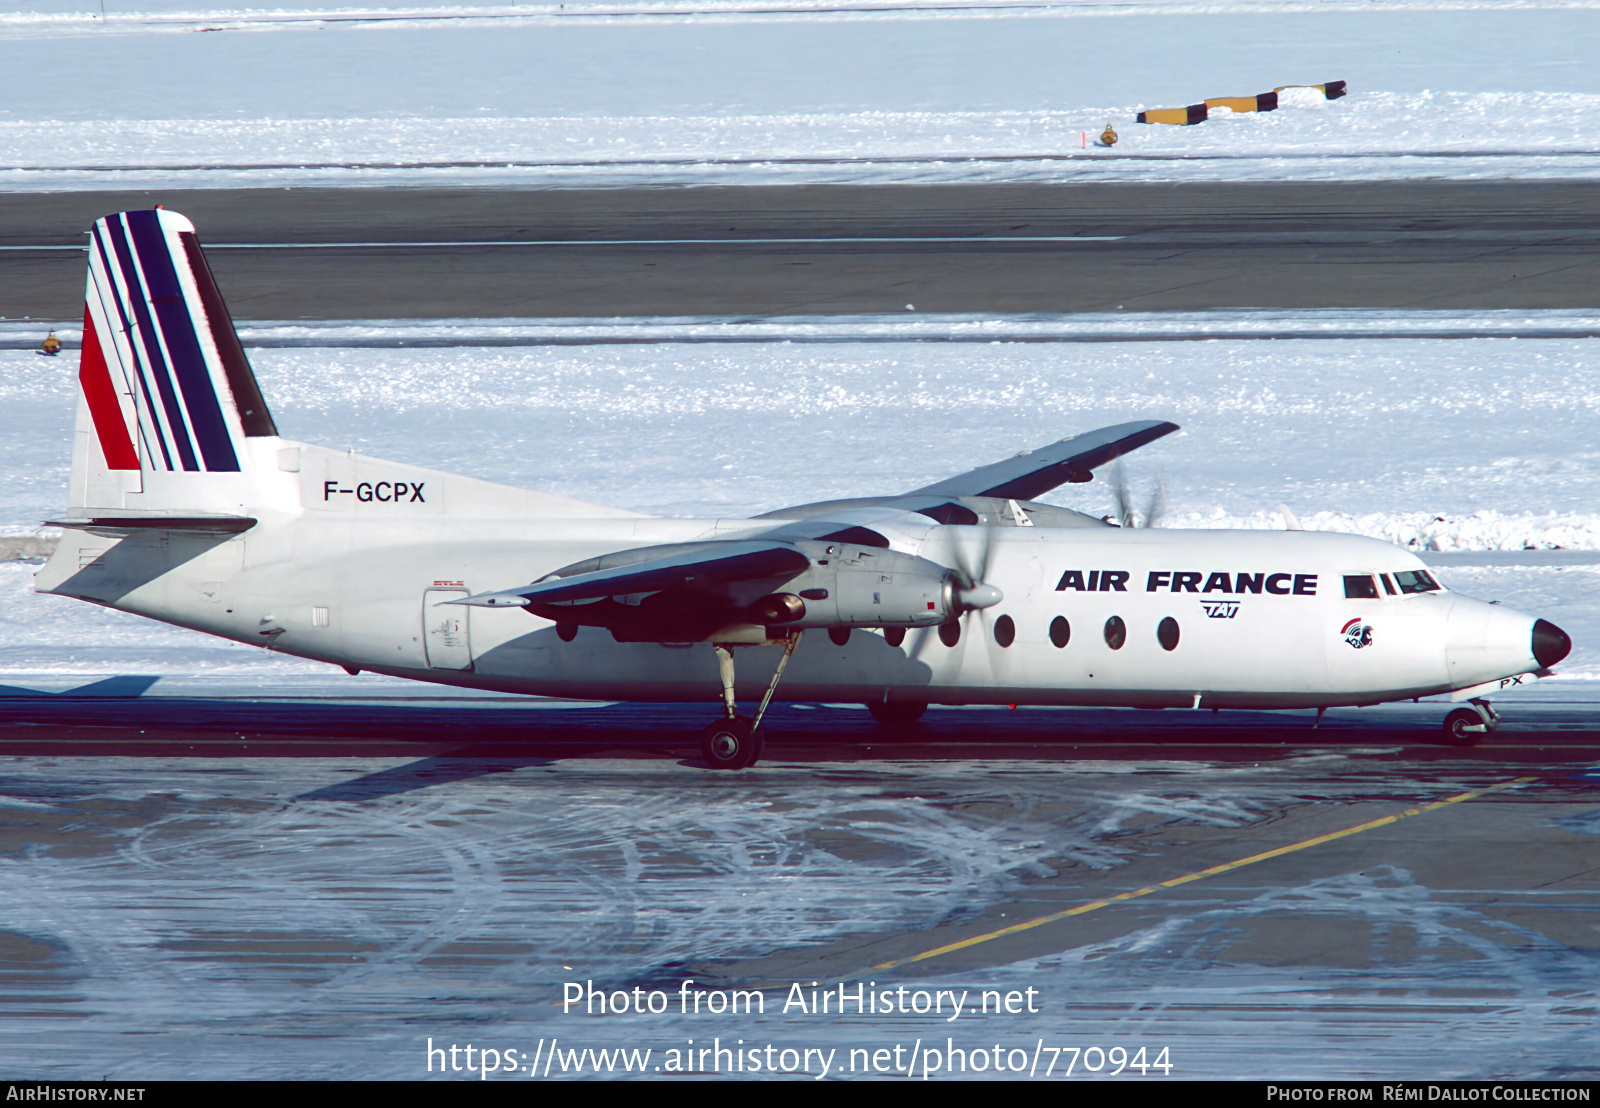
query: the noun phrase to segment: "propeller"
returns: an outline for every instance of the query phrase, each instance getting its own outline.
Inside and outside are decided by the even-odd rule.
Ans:
[[[951,577],[955,611],[952,618],[937,628],[938,637],[947,647],[954,647],[961,639],[963,622],[969,614],[986,610],[1001,602],[1004,597],[1002,590],[985,580],[989,573],[993,554],[995,524],[988,524],[981,527],[977,544],[968,544],[963,533],[952,529],[949,533],[952,539],[951,552],[954,565]],[[923,632],[909,655],[914,660],[919,657],[932,635],[933,628]]]
[[[1119,458],[1112,467],[1111,482],[1116,521],[1120,526],[1128,528],[1149,527],[1159,527],[1166,510],[1168,498],[1167,485],[1163,470],[1157,469],[1157,481],[1152,491],[1142,519],[1134,507],[1122,463]]]

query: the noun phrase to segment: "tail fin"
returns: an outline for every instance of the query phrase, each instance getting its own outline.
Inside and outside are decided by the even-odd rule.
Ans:
[[[73,465],[73,508],[156,509],[182,504],[197,506],[196,495],[219,482],[195,478],[202,474],[240,474],[250,467],[244,439],[278,434],[190,221],[179,214],[159,209],[119,213],[95,221],[91,236],[79,384],[79,413]]]

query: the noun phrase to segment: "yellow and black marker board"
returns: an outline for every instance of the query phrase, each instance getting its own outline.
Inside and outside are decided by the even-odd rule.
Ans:
[[[1191,125],[1207,120],[1209,109],[1225,107],[1236,113],[1272,111],[1278,109],[1278,93],[1288,88],[1313,88],[1323,91],[1326,99],[1332,100],[1347,95],[1346,81],[1335,81],[1322,84],[1281,86],[1271,92],[1254,96],[1211,98],[1199,104],[1176,109],[1152,109],[1137,114],[1138,123],[1178,125]]]
[[[1288,88],[1313,88],[1323,91],[1326,99],[1331,100],[1340,98],[1347,94],[1347,81],[1339,80],[1322,84],[1281,86],[1275,89],[1274,94]]]
[[[1253,96],[1214,98],[1207,99],[1204,103],[1208,109],[1224,107],[1236,113],[1274,111],[1278,106],[1278,99],[1276,91]]]
[[[1176,125],[1191,125],[1204,121],[1208,116],[1208,107],[1202,103],[1176,109],[1155,109],[1139,113],[1136,121],[1140,123],[1156,123]]]

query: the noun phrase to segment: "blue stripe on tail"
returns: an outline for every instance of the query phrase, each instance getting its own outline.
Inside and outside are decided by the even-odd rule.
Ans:
[[[144,274],[148,296],[158,318],[189,419],[207,471],[240,471],[240,466],[230,440],[230,436],[183,291],[156,211],[129,211],[126,217]]]
[[[120,220],[113,218],[105,222],[127,293],[126,300],[134,315],[135,328],[130,340],[136,335],[135,356],[139,357],[142,347],[142,361],[155,381],[172,440],[184,471],[199,471],[199,465],[186,425],[181,404],[175,392],[173,382],[160,346],[154,322],[149,312],[144,289]]]
[[[115,286],[111,261],[106,251],[105,237],[97,232],[92,236],[108,288],[100,289],[97,283],[97,293],[104,309],[108,293],[110,302],[115,309],[122,334],[128,337],[130,346],[132,330],[125,305]],[[159,448],[165,468],[170,471],[174,468],[170,451],[151,412],[151,436]],[[135,352],[132,369],[148,409],[152,393],[146,372]],[[150,457],[149,446],[145,428],[145,419],[139,417],[136,422],[141,439],[145,444],[145,457]],[[107,335],[111,350],[116,351],[115,337]],[[122,356],[117,352],[119,363]]]

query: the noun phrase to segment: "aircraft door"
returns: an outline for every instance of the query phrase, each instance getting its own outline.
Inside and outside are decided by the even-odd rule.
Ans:
[[[469,670],[473,668],[470,640],[470,607],[446,604],[447,601],[463,598],[469,595],[469,590],[456,588],[428,588],[424,594],[422,608],[425,655],[429,668],[451,670]]]

